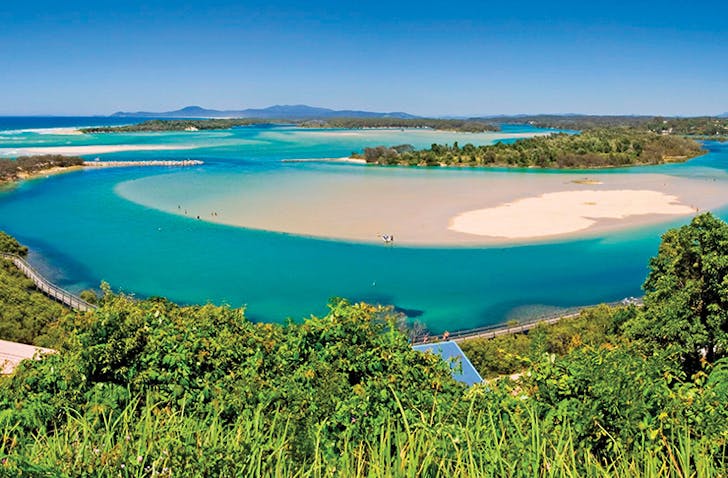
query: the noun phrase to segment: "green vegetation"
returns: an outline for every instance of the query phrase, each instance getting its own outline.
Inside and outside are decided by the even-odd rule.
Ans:
[[[518,140],[510,145],[500,142],[493,145],[477,146],[470,144],[460,147],[456,141],[452,146],[433,144],[430,149],[413,151],[387,147],[365,148],[363,156],[368,163],[387,165],[428,166],[484,166],[562,168],[591,168],[618,167],[681,161],[700,155],[704,153],[699,144],[690,139],[625,128],[610,128],[589,130],[573,135],[564,133]]]
[[[148,132],[179,131],[216,130],[229,129],[234,127],[273,123],[276,121],[263,119],[247,118],[235,118],[231,119],[184,119],[162,120],[150,120],[135,124],[120,126],[110,126],[81,128],[80,131],[87,134],[100,133]]]
[[[461,348],[483,378],[493,378],[522,372],[532,365],[539,362],[545,355],[565,356],[577,349],[584,347],[596,349],[603,346],[627,343],[623,337],[622,324],[637,316],[638,310],[634,305],[615,307],[601,306],[585,310],[576,318],[564,319],[552,325],[539,325],[527,333],[503,335],[490,339],[471,339],[460,343]]]
[[[311,120],[300,123],[300,127],[321,128],[336,128],[351,129],[374,128],[428,128],[436,130],[444,130],[475,133],[489,131],[499,131],[500,127],[491,121],[476,120],[412,118],[413,119],[387,118],[334,118],[336,119],[316,120]]]
[[[70,312],[67,309],[36,290],[33,283],[28,279],[8,260],[0,258],[0,339],[32,344],[45,347],[54,347],[61,341],[61,332],[57,327],[58,321]],[[0,253],[8,253],[23,256],[27,255],[27,248],[21,245],[12,237],[0,230]]]
[[[645,293],[645,312],[627,328],[628,335],[644,344],[648,353],[667,353],[675,361],[681,363],[686,372],[692,374],[701,370],[704,362],[713,363],[728,352],[728,225],[711,215],[702,215],[695,218],[690,226],[672,230],[664,235],[657,256],[650,261],[650,272],[644,285]]]
[[[659,118],[659,116],[645,125],[649,130],[663,134],[680,135],[688,136],[699,139],[703,139],[723,141],[728,140],[728,118],[703,117],[685,118]]]
[[[0,158],[0,184],[4,181],[14,181],[18,179],[36,174],[44,170],[55,168],[65,168],[83,165],[83,158],[58,155],[38,155],[36,156],[24,156],[14,159]]]
[[[712,117],[695,117],[679,118],[673,117],[627,116],[567,115],[537,115],[533,116],[525,116],[486,118],[482,121],[498,121],[502,123],[519,124],[529,124],[537,127],[574,130],[587,130],[617,127],[631,128],[650,131],[661,134],[689,136],[694,138],[723,140],[728,139],[728,118]]]
[[[96,312],[60,319],[60,353],[20,364],[14,375],[0,379],[0,469],[7,476],[283,476],[314,477],[443,476],[713,477],[728,473],[728,348],[723,335],[728,327],[724,312],[728,225],[704,214],[685,227],[667,233],[646,282],[645,307],[596,308],[571,321],[533,330],[529,334],[463,344],[484,375],[523,372],[519,381],[503,378],[469,388],[452,380],[448,366],[429,354],[414,352],[391,309],[333,299],[327,316],[283,325],[249,323],[241,310],[209,305],[183,308],[160,298],[140,301],[106,291]],[[666,331],[695,330],[695,335],[678,334],[675,349],[663,346]]]
[[[21,256],[26,256],[28,251],[27,247],[22,245],[13,237],[2,231],[0,231],[0,253],[4,253],[13,254]]]
[[[412,119],[388,118],[342,118],[319,120],[302,120],[243,118],[226,119],[151,120],[132,125],[82,128],[81,132],[88,133],[145,132],[168,131],[185,131],[229,129],[234,127],[264,124],[292,124],[306,128],[346,128],[350,129],[373,128],[426,128],[467,132],[498,131],[499,127],[495,124],[478,120]]]

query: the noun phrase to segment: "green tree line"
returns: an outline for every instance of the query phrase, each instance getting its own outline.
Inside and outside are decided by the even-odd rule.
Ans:
[[[5,158],[0,158],[0,182],[17,180],[23,175],[31,175],[43,170],[54,168],[63,168],[83,165],[84,160],[80,157],[76,157],[59,155],[36,155],[34,156],[22,156],[15,159]]]
[[[130,125],[81,128],[80,131],[87,134],[102,133],[147,132],[198,130],[216,130],[229,129],[234,127],[267,124],[291,124],[306,128],[342,128],[351,129],[374,128],[426,128],[466,132],[499,131],[499,126],[492,122],[477,120],[439,119],[417,118],[411,119],[389,118],[343,118],[312,120],[268,119],[250,118],[231,118],[229,119],[190,119],[150,120]]]
[[[420,166],[528,167],[549,168],[592,168],[619,167],[681,161],[704,154],[699,144],[691,139],[675,136],[661,135],[653,132],[624,128],[604,128],[584,131],[579,134],[568,134],[564,133],[520,139],[512,143],[499,142],[493,145],[475,146],[469,143],[461,147],[456,141],[453,145],[433,144],[430,149],[418,150],[399,147],[385,147],[365,148],[362,156],[369,164]]]
[[[251,118],[235,118],[231,119],[223,118],[220,119],[190,119],[168,120],[150,120],[135,124],[119,126],[105,126],[82,128],[79,130],[84,134],[103,133],[148,132],[180,131],[191,130],[223,130],[241,126],[245,126],[274,123],[276,121]]]
[[[333,128],[352,129],[375,128],[428,128],[436,130],[444,130],[476,133],[490,131],[499,131],[500,128],[497,123],[490,121],[467,119],[398,118],[336,118],[332,119],[312,120],[302,122],[298,125],[302,127],[317,128]]]

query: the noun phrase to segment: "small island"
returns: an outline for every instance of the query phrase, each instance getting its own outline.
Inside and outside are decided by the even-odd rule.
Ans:
[[[591,129],[578,134],[561,133],[545,136],[521,139],[509,144],[499,142],[493,145],[477,146],[467,144],[461,147],[456,141],[453,145],[433,144],[430,149],[416,150],[407,144],[391,147],[382,146],[364,149],[363,154],[354,156],[363,159],[369,164],[417,166],[523,167],[570,169],[618,167],[661,164],[671,162],[680,162],[706,153],[694,139],[671,135],[662,135],[649,131],[619,127]]]
[[[81,168],[84,164],[84,159],[76,156],[50,155],[38,155],[36,156],[22,156],[15,159],[4,158],[0,158],[0,184],[30,178],[36,176]]]

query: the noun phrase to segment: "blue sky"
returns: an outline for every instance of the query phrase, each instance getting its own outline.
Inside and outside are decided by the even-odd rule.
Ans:
[[[409,112],[424,115],[457,115],[535,113],[663,114],[695,115],[728,112],[728,2],[549,1],[491,2],[355,2],[320,0],[307,2],[202,0],[93,2],[73,0],[41,1],[4,1],[0,6],[0,114],[109,114],[118,110],[168,110],[192,104],[221,109],[302,103],[327,107]]]

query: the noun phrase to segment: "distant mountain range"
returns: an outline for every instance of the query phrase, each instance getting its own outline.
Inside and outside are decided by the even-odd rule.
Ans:
[[[236,110],[216,110],[208,109],[198,106],[188,106],[175,111],[161,112],[116,112],[111,116],[118,117],[142,117],[165,118],[219,118],[223,117],[277,119],[315,119],[338,118],[394,118],[405,119],[418,117],[404,112],[392,112],[386,113],[352,110],[336,110],[305,105],[276,105],[265,108]]]
[[[728,118],[728,112],[727,112],[725,113],[724,113],[718,116],[719,117],[724,118]]]

